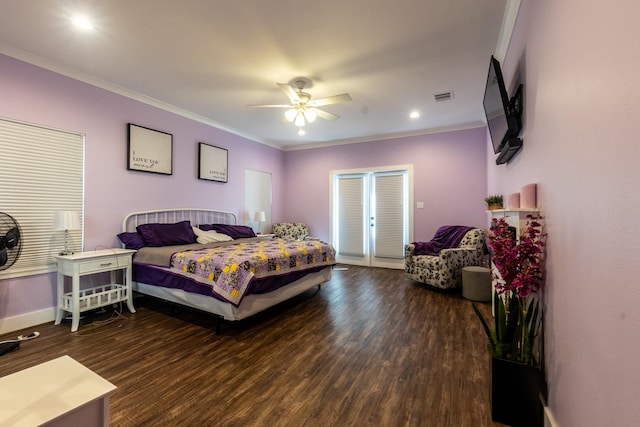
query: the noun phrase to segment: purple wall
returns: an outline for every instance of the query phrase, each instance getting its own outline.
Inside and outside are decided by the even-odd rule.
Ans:
[[[229,210],[240,215],[244,202],[244,172],[246,168],[273,173],[273,221],[306,221],[315,235],[325,238],[329,237],[329,170],[414,164],[414,201],[424,201],[426,208],[414,210],[415,239],[429,239],[440,225],[454,223],[483,226],[487,223],[483,199],[486,194],[485,129],[477,129],[324,148],[285,152],[235,136],[212,127],[16,60],[0,54],[0,116],[86,133],[85,250],[119,245],[116,237],[123,217],[127,212],[165,207],[208,207]],[[168,176],[126,170],[127,122],[171,133],[174,137],[174,175]],[[55,305],[55,274],[0,281],[0,328],[4,318],[51,308]],[[229,181],[226,185],[196,179],[198,142],[205,142],[229,149]]]
[[[510,80],[519,73],[524,84],[524,148],[508,166],[495,166],[493,154],[488,156],[488,192],[518,192],[523,184],[538,182],[538,200],[546,219],[548,235],[545,302],[545,352],[550,407],[558,426],[640,426],[640,406],[637,399],[640,380],[640,300],[638,249],[640,226],[635,217],[640,210],[640,182],[638,130],[640,115],[640,60],[637,44],[640,31],[636,21],[640,13],[640,2],[628,0],[612,3],[572,0],[523,0],[512,39],[503,66],[505,78]]]
[[[439,226],[449,224],[465,224],[485,227],[487,220],[484,201],[486,194],[486,165],[485,128],[467,130],[314,149],[287,152],[285,158],[287,176],[306,177],[302,179],[288,179],[284,186],[286,194],[295,196],[285,198],[285,221],[303,221],[310,224],[310,233],[328,240],[330,234],[329,225],[330,171],[412,164],[414,169],[414,240],[430,239]],[[424,201],[424,209],[415,209],[415,202]]]
[[[248,168],[272,173],[274,217],[282,216],[283,203],[282,188],[284,177],[284,152],[253,142],[206,125],[19,61],[0,55],[0,91],[2,98],[0,105],[0,116],[43,125],[85,133],[85,250],[119,245],[116,235],[120,230],[122,218],[127,212],[165,207],[197,207],[216,208],[236,213],[239,219],[244,206],[244,170]],[[173,134],[173,175],[169,176],[126,170],[127,122],[167,132]],[[55,274],[0,281],[0,319],[54,306]],[[205,142],[229,149],[229,180],[227,184],[197,180],[197,142]]]

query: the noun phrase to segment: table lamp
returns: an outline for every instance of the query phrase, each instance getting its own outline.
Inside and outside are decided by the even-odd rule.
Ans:
[[[65,234],[65,243],[64,250],[58,254],[61,255],[70,255],[74,252],[70,250],[69,245],[68,230],[76,230],[81,228],[80,220],[77,211],[56,211],[54,215],[54,230],[64,230]]]

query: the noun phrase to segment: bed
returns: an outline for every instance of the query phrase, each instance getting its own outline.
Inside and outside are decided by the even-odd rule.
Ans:
[[[133,290],[139,293],[214,314],[225,321],[237,321],[253,315],[320,285],[330,280],[336,253],[329,243],[319,241],[295,241],[254,235],[251,229],[237,224],[236,215],[225,211],[195,208],[191,209],[167,209],[135,212],[127,214],[122,221],[122,231],[118,236],[125,247],[138,249],[133,258]],[[189,227],[193,232],[199,243],[190,243]],[[235,237],[231,241],[226,236]]]

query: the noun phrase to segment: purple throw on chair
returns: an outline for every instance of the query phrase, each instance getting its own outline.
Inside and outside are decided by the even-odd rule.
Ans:
[[[452,225],[447,225],[439,228],[432,239],[427,242],[414,242],[415,247],[414,251],[414,255],[426,255],[437,256],[442,249],[453,248],[458,246],[466,233],[475,227]]]

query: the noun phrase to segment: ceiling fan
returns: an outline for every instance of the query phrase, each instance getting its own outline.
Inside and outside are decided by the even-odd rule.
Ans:
[[[308,123],[312,122],[318,117],[328,120],[337,120],[339,116],[316,107],[352,101],[352,97],[347,93],[316,99],[312,99],[311,95],[303,90],[307,86],[310,80],[302,78],[294,79],[295,91],[291,84],[277,83],[277,84],[289,99],[292,104],[269,104],[247,105],[251,107],[287,108],[284,114],[284,121],[293,123],[297,126],[301,127]]]

